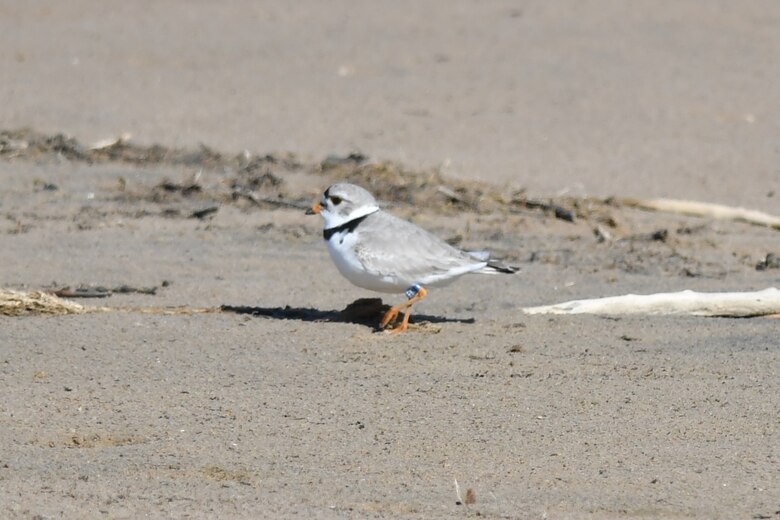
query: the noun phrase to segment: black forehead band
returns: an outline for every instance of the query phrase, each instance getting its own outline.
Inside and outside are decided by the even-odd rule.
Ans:
[[[325,192],[324,191],[324,196],[327,198],[331,197],[330,196],[329,194],[330,188],[331,187],[327,188]]]

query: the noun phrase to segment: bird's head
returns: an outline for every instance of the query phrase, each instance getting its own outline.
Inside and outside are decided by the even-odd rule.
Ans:
[[[338,183],[330,186],[323,194],[319,201],[312,206],[306,213],[311,214],[319,214],[323,217],[325,224],[325,229],[336,227],[379,210],[379,206],[370,192],[358,186],[347,183]]]

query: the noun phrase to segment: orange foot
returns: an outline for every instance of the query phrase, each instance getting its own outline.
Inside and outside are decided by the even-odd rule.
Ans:
[[[389,309],[385,314],[380,324],[380,328],[384,329],[389,325],[394,324],[397,319],[399,312],[403,308],[405,304],[400,304]]]
[[[388,332],[395,333],[400,333],[406,331],[408,328],[409,319],[411,315],[411,308],[413,304],[421,300],[427,296],[427,289],[420,287],[416,294],[406,302],[396,305],[387,311],[380,325],[380,328],[385,329],[388,325],[392,325],[397,319],[398,315],[403,308],[404,312],[404,317],[401,324],[397,327],[389,330]]]

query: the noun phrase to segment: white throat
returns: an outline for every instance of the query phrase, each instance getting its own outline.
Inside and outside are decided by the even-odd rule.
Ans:
[[[324,219],[324,229],[329,229],[337,227],[356,219],[366,216],[380,210],[379,206],[373,205],[368,205],[359,208],[347,215],[341,215],[332,213],[329,211],[322,211],[321,213]]]

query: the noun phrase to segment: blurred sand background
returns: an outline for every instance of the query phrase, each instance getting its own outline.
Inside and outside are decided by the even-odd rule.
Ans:
[[[45,132],[67,132],[89,142],[129,131],[138,141],[180,145],[203,143],[225,150],[290,151],[319,155],[360,150],[374,157],[399,160],[415,166],[444,165],[450,175],[514,183],[545,194],[567,189],[596,195],[694,196],[718,202],[772,207],[766,192],[777,189],[780,119],[778,8],[772,1],[719,2],[624,2],[603,0],[559,2],[232,2],[228,6],[211,2],[3,2],[0,13],[2,121],[5,127],[29,126]]]

